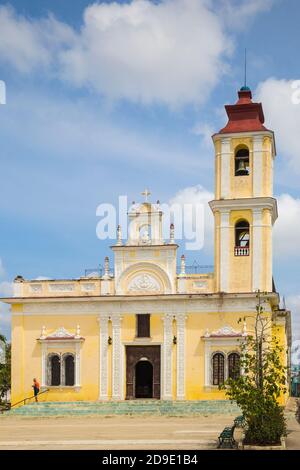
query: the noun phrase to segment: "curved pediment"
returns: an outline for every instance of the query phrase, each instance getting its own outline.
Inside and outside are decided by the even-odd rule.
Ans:
[[[135,295],[142,294],[148,295],[151,294],[156,294],[171,293],[171,283],[167,274],[162,268],[152,263],[145,262],[132,265],[123,272],[119,280],[117,287],[117,294],[124,294]]]
[[[162,291],[162,287],[161,284],[157,278],[151,274],[147,273],[143,273],[135,275],[128,283],[127,290],[127,291],[132,293],[136,292],[141,293],[141,292],[152,293],[152,292],[157,293]]]

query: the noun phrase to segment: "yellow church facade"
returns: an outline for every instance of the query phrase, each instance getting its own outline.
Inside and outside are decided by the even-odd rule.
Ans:
[[[49,390],[39,398],[46,401],[99,401],[132,399],[193,400],[224,399],[224,392],[219,390],[219,385],[236,373],[239,358],[241,341],[252,332],[259,290],[265,310],[270,317],[274,331],[286,351],[282,357],[283,364],[289,365],[290,336],[290,312],[279,307],[279,295],[275,288],[272,273],[272,229],[278,215],[276,201],[273,196],[273,164],[276,152],[273,132],[264,127],[264,118],[261,104],[252,102],[251,90],[245,88],[240,90],[237,104],[226,106],[228,124],[213,137],[215,152],[215,199],[209,203],[214,217],[214,270],[210,273],[187,273],[184,256],[181,257],[179,270],[173,224],[168,241],[162,238],[163,213],[159,205],[148,202],[133,205],[128,214],[130,229],[127,240],[122,240],[121,228],[118,227],[116,242],[112,248],[114,263],[112,272],[106,257],[104,272],[100,275],[96,273],[76,279],[26,280],[19,275],[14,281],[14,297],[3,300],[12,305],[12,404],[31,394],[32,378],[37,377],[43,390]]]

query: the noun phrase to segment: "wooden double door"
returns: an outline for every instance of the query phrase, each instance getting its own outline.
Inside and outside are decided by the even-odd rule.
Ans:
[[[154,346],[126,346],[126,399],[133,399],[137,398],[144,399],[153,398],[160,399],[161,354],[160,345]]]

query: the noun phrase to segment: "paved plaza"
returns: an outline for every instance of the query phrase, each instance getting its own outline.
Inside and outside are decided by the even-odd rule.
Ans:
[[[4,415],[0,417],[0,450],[43,449],[106,449],[110,450],[121,449],[161,449],[182,450],[187,449],[196,450],[217,448],[217,437],[224,427],[231,425],[235,416],[225,415],[219,415],[187,417],[168,417],[162,416],[142,417],[138,416],[86,417],[52,417],[36,418]],[[289,434],[287,440],[287,449],[300,449],[300,426],[294,417],[293,410],[287,412]]]

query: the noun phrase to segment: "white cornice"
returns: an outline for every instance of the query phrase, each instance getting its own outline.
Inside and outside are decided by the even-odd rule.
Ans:
[[[213,200],[209,202],[209,206],[214,213],[217,210],[224,212],[232,210],[250,209],[253,210],[257,209],[260,210],[264,209],[268,209],[272,211],[272,220],[274,224],[278,216],[277,207],[277,202],[275,198],[269,197],[256,197],[254,198],[249,198],[227,199]]]
[[[212,139],[215,143],[217,140],[226,139],[240,138],[247,137],[245,138],[260,136],[266,136],[271,137],[273,145],[273,159],[276,155],[276,144],[274,131],[266,129],[267,130],[255,131],[244,132],[226,133],[216,133],[212,135]]]
[[[67,301],[45,302],[34,300],[24,303],[22,312],[12,312],[13,316],[23,315],[27,316],[52,315],[97,315],[98,317],[107,314],[113,315],[114,313],[122,315],[140,313],[164,314],[193,313],[222,312],[254,312],[257,302],[256,293],[250,294],[224,294],[223,296],[213,295],[204,295],[188,296],[184,295],[162,296],[158,299],[151,296],[140,296],[144,298],[126,298],[126,301],[119,299],[108,299],[104,304],[99,301],[90,302],[82,301],[73,302]],[[274,306],[278,304],[278,297],[276,293],[272,293],[268,296],[269,300],[265,305],[266,312],[271,312],[271,305]]]

